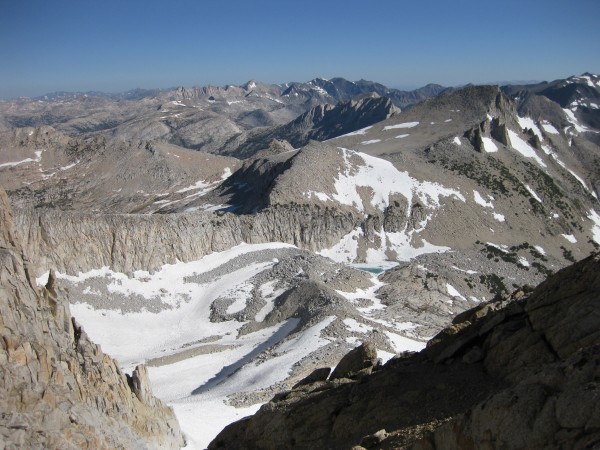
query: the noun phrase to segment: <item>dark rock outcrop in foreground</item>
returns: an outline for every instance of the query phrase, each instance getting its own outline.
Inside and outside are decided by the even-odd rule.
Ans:
[[[90,341],[81,327],[71,318],[68,303],[56,295],[52,274],[45,288],[38,288],[32,278],[32,270],[12,229],[12,212],[5,193],[0,187],[0,448],[99,449],[116,449],[179,448],[185,444],[178,423],[171,408],[152,396],[145,366],[138,366],[130,377],[121,372],[116,362],[101,351],[100,347]]]
[[[350,448],[357,445],[369,448],[402,448],[424,450],[447,449],[577,449],[600,448],[600,255],[596,254],[560,271],[535,288],[523,288],[505,299],[483,304],[456,317],[452,325],[433,338],[423,352],[397,356],[371,374],[344,379],[299,383],[295,389],[278,395],[255,414],[225,428],[208,448]]]

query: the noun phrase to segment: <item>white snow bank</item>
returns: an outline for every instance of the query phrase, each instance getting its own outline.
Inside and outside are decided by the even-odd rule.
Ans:
[[[567,117],[567,119],[573,126],[578,133],[584,132],[587,131],[587,128],[580,124],[576,117],[575,116],[574,112],[568,109],[563,109]]]
[[[491,138],[485,137],[482,138],[482,139],[484,147],[484,151],[488,153],[493,153],[498,151],[498,148]]]
[[[361,212],[365,212],[365,206],[359,192],[359,188],[371,189],[372,193],[369,202],[371,207],[382,210],[390,205],[390,197],[394,194],[401,194],[408,200],[408,204],[412,205],[414,195],[427,207],[439,207],[441,197],[453,196],[465,202],[464,198],[458,190],[447,188],[437,183],[425,181],[419,181],[413,178],[406,172],[402,172],[395,168],[392,163],[383,159],[374,157],[367,154],[341,148],[345,170],[339,174],[335,182],[336,194],[333,194],[333,198],[342,204],[354,207]]]
[[[550,134],[559,134],[559,132],[551,123],[547,122],[542,122],[542,124],[541,125],[545,132],[549,133]]]
[[[12,167],[26,163],[30,162],[39,163],[41,160],[41,156],[43,152],[43,150],[39,150],[41,151],[36,151],[34,152],[36,156],[35,158],[27,158],[23,160],[15,162],[9,162],[0,164],[0,168],[7,167]]]
[[[525,157],[533,159],[542,167],[546,167],[546,165],[543,161],[537,154],[534,149],[527,144],[527,142],[520,138],[519,135],[511,130],[507,130],[509,135],[512,148],[518,152]]]
[[[543,203],[542,200],[529,185],[524,185],[527,190],[532,196],[534,199],[541,203]]]
[[[91,338],[102,346],[103,350],[113,355],[127,371],[145,360],[175,355],[182,351],[191,352],[179,361],[162,359],[150,365],[149,372],[154,393],[173,407],[189,443],[188,449],[203,449],[228,424],[256,411],[261,405],[238,409],[227,404],[227,396],[269,387],[287,377],[295,363],[329,342],[320,334],[335,318],[329,317],[308,329],[291,336],[298,323],[298,319],[291,319],[275,326],[244,335],[238,333],[243,323],[236,321],[210,322],[210,306],[213,300],[229,293],[247,293],[248,281],[253,275],[269,267],[278,260],[250,263],[233,272],[225,271],[204,282],[194,281],[194,275],[210,272],[229,262],[235,257],[259,250],[294,247],[286,244],[269,243],[256,245],[242,244],[224,252],[214,253],[194,262],[167,265],[152,274],[141,271],[135,272],[133,277],[115,273],[105,268],[70,277],[57,273],[58,278],[67,278],[76,283],[84,281],[94,276],[107,276],[109,285],[126,295],[124,302],[136,294],[148,299],[157,294],[172,308],[155,313],[144,310],[134,313],[123,313],[119,310],[96,310],[84,302],[71,305],[72,313],[84,327]],[[275,298],[279,292],[271,281],[258,286],[261,295],[267,299]],[[256,357],[264,350],[276,346],[271,359],[258,361]],[[36,280],[43,284],[47,279],[47,275]]]
[[[446,283],[446,287],[447,291],[448,294],[453,297],[457,297],[462,299],[466,301],[466,299],[455,287],[448,283]]]
[[[402,123],[394,125],[385,126],[383,129],[384,131],[393,129],[410,128],[416,127],[420,123],[418,122],[405,122],[407,123]]]
[[[196,182],[196,183],[192,185],[176,191],[176,193],[182,193],[187,192],[193,190],[205,190],[207,192],[217,186],[220,182],[225,180],[232,175],[231,169],[226,166],[220,180],[215,182],[207,182],[204,180],[200,180]]]
[[[423,350],[427,344],[425,342],[413,340],[403,336],[388,331],[384,331],[396,353],[400,353],[406,351],[413,351],[417,352]]]
[[[534,120],[528,117],[517,117],[519,125],[520,125],[523,130],[528,129],[532,129],[534,133],[540,140],[540,141],[544,139],[542,133],[538,127]]]
[[[358,246],[358,238],[363,235],[362,228],[358,227],[346,235],[336,244],[330,248],[321,250],[318,254],[331,259],[337,262],[344,263],[351,263],[357,258]]]
[[[594,223],[591,230],[593,236],[593,240],[597,243],[600,244],[600,216],[594,209],[590,210],[587,217],[592,221],[594,222]]]
[[[343,322],[349,331],[358,333],[362,333],[365,334],[370,332],[373,331],[373,327],[362,323],[357,321],[351,318],[347,318],[343,320]]]
[[[484,207],[491,208],[493,209],[494,207],[493,203],[490,200],[489,202],[485,200],[477,190],[473,190],[474,197],[474,201],[478,204]]]

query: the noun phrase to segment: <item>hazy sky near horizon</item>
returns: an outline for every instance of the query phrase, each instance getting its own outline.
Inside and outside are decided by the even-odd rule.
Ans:
[[[176,86],[241,84],[251,79],[274,83],[340,76],[352,80],[367,79],[402,88],[417,87],[431,82],[448,85],[516,80],[550,80],[588,71],[600,73],[600,0],[508,0],[504,1],[466,0],[426,1],[406,0],[324,0],[320,1],[154,0],[1,0],[0,8],[0,97],[34,96],[55,91],[89,91],[121,92],[134,88],[164,88]]]

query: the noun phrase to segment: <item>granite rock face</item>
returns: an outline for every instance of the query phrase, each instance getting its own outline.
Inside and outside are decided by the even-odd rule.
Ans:
[[[292,205],[280,205],[253,215],[245,215],[201,213],[160,215],[97,215],[80,213],[20,211],[15,216],[17,233],[22,240],[27,251],[42,266],[53,267],[62,272],[75,273],[105,266],[125,273],[140,269],[153,270],[167,263],[196,260],[212,252],[225,250],[240,243],[286,242],[313,251],[332,246],[356,226],[357,219],[349,213],[331,209]]]
[[[57,295],[53,273],[45,288],[38,288],[32,276],[31,265],[13,231],[12,214],[6,195],[2,189],[0,198],[0,325],[0,447],[7,448],[115,449],[180,448],[185,443],[172,409],[152,396],[145,367],[139,366],[130,377],[123,373],[113,359],[102,352],[101,348],[89,340],[84,330],[71,318],[68,303]]]
[[[209,448],[350,448],[355,445],[367,445],[378,432],[376,448],[437,449],[459,449],[500,448],[504,449],[595,448],[600,444],[600,385],[597,380],[600,373],[600,255],[596,254],[558,272],[536,288],[527,287],[517,290],[510,296],[480,305],[457,316],[451,325],[433,338],[423,352],[399,355],[371,374],[355,379],[316,379],[279,394],[254,415],[228,426],[211,444]]]

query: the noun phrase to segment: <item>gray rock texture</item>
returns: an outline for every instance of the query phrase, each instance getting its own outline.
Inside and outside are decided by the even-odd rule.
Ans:
[[[373,344],[369,342],[362,344],[349,352],[339,362],[330,376],[330,380],[334,380],[340,378],[353,378],[357,376],[370,374],[377,362],[377,350]]]
[[[0,442],[5,449],[30,448],[67,449],[162,448],[180,448],[185,443],[172,409],[152,396],[145,367],[138,366],[131,376],[124,374],[115,361],[89,340],[84,330],[71,318],[68,302],[57,294],[53,274],[45,288],[37,288],[32,276],[31,263],[14,232],[11,209],[3,189],[0,194],[0,308],[2,312],[0,325]]]
[[[334,245],[355,226],[355,219],[351,214],[332,209],[293,205],[281,205],[261,212],[255,215],[244,215],[203,213],[160,215],[99,215],[76,213],[21,211],[15,215],[18,233],[31,257],[42,267],[53,267],[62,272],[75,273],[105,266],[127,273],[142,269],[153,270],[168,262],[196,260],[214,251],[222,251],[240,243],[286,242],[311,250],[316,250]]]
[[[600,317],[598,310],[600,299],[600,255],[596,254],[562,270],[534,289],[526,288],[514,292],[511,296],[481,305],[456,317],[453,324],[434,337],[422,353],[398,355],[372,374],[355,381],[345,380],[314,381],[278,395],[255,415],[227,426],[208,448],[349,448],[356,444],[369,445],[377,439],[377,448],[433,449],[460,449],[501,448],[505,449],[596,448],[600,443],[599,401],[600,389],[597,380],[600,363]]]

